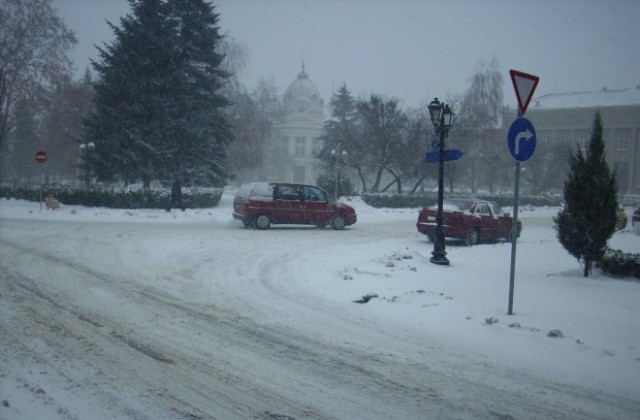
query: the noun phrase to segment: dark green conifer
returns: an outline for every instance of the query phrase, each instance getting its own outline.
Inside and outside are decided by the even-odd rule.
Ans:
[[[120,20],[120,26],[111,25],[116,41],[99,49],[101,61],[92,63],[99,77],[95,87],[95,111],[86,122],[86,139],[95,143],[95,168],[97,176],[103,180],[119,179],[129,182],[140,180],[147,186],[154,179],[171,185],[178,196],[182,185],[224,185],[227,178],[226,149],[232,138],[229,124],[224,113],[228,102],[221,89],[229,76],[221,67],[224,56],[218,52],[218,45],[222,38],[217,25],[219,15],[214,12],[214,6],[204,0],[130,0],[133,12]]]
[[[570,170],[568,178],[565,182],[564,189],[565,209],[554,219],[558,239],[566,250],[577,259],[583,267],[585,278],[589,275],[593,263],[600,261],[604,254],[607,246],[607,242],[614,232],[618,205],[617,196],[617,183],[615,174],[610,168],[605,158],[605,150],[601,117],[598,112],[595,117],[591,138],[584,153],[581,145],[577,146],[576,152],[570,157]]]

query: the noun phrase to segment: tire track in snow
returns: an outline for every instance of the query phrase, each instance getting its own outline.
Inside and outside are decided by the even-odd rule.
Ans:
[[[274,418],[361,418],[363,413],[369,418],[522,418],[599,418],[583,410],[575,411],[560,404],[563,397],[571,396],[580,401],[592,397],[582,391],[528,377],[524,386],[507,387],[525,379],[515,371],[508,377],[506,368],[489,366],[465,373],[466,364],[478,362],[473,356],[461,353],[459,366],[445,374],[437,365],[442,348],[432,343],[402,343],[408,349],[398,357],[393,345],[382,345],[389,334],[395,339],[408,340],[397,333],[366,330],[367,324],[339,314],[322,314],[323,304],[313,303],[306,307],[299,293],[286,291],[286,283],[268,280],[291,269],[287,261],[318,246],[329,246],[336,237],[350,244],[375,238],[372,232],[339,236],[334,232],[313,232],[314,242],[310,246],[307,231],[293,237],[288,258],[268,243],[284,231],[260,232],[239,230],[227,235],[219,230],[221,247],[216,244],[195,245],[205,234],[193,238],[196,255],[212,254],[211,260],[192,269],[197,278],[204,270],[222,293],[194,301],[188,295],[176,293],[182,287],[194,287],[191,279],[169,275],[164,285],[181,282],[169,292],[158,288],[147,261],[138,261],[121,252],[114,257],[107,251],[118,246],[119,242],[107,242],[103,265],[89,268],[84,251],[74,255],[53,255],[45,248],[36,252],[24,245],[15,254],[30,253],[29,259],[41,259],[49,264],[45,278],[27,269],[26,275],[50,301],[21,288],[20,297],[33,303],[33,309],[11,299],[15,310],[38,315],[38,331],[51,346],[62,353],[50,363],[61,371],[77,366],[97,366],[106,370],[89,385],[78,373],[70,372],[74,382],[88,387],[81,393],[108,393],[104,398],[93,397],[106,413],[108,404],[117,401],[122,407],[112,408],[125,417],[153,418],[135,408],[138,400],[148,400],[155,418]],[[144,234],[127,224],[127,249],[144,249],[149,242],[170,241],[180,235],[165,227],[144,227]],[[288,323],[291,316],[329,325],[342,326],[345,334],[362,335],[359,343],[342,343],[314,334],[314,324]],[[175,364],[159,362],[124,343],[110,331],[122,331],[122,336],[139,337]],[[114,307],[91,307],[75,289],[87,287],[112,302]],[[93,354],[86,354],[65,340],[61,332],[93,345]],[[480,373],[492,379],[506,375],[501,386],[472,377]],[[110,276],[102,269],[114,264],[113,257],[122,267]],[[178,264],[181,255],[171,255],[161,268]],[[118,277],[135,263],[134,277],[125,279]],[[102,241],[115,235],[100,235],[101,229],[86,227],[89,234],[97,232]],[[246,253],[237,258],[238,241],[245,241]],[[99,327],[80,319],[79,314],[103,326]],[[540,392],[558,392],[558,399]],[[422,355],[407,354],[422,347]],[[615,400],[605,396],[605,406]],[[307,309],[310,313],[286,314]],[[270,307],[278,316],[270,318]],[[228,278],[234,272],[243,275]]]

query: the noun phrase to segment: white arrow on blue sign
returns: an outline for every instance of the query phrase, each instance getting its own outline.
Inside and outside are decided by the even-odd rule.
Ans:
[[[507,141],[507,145],[512,156],[519,161],[526,161],[532,157],[536,147],[536,134],[535,129],[529,120],[521,117],[515,120],[510,127]]]

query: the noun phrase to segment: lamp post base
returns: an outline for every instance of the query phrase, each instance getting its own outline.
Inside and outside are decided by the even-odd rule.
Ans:
[[[434,252],[433,256],[430,260],[430,262],[438,265],[449,265],[450,263],[449,261],[446,257],[446,252],[442,253],[438,253]]]

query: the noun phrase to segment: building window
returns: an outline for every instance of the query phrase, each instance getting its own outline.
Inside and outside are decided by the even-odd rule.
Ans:
[[[303,137],[297,137],[296,139],[296,143],[295,156],[298,157],[304,157],[305,155],[305,138]]]
[[[624,151],[628,150],[628,140],[626,136],[622,136],[624,137],[620,138],[619,146],[619,150]]]
[[[626,129],[620,129],[618,133],[618,150],[621,151],[627,151],[629,147],[629,143],[630,131]]]
[[[563,129],[556,130],[556,140],[565,143],[569,143],[571,139],[571,130]]]
[[[289,155],[289,137],[287,136],[283,136],[282,147],[283,147],[283,151],[285,155]]]
[[[587,144],[590,134],[590,132],[586,130],[576,130],[576,139],[577,143],[583,145]]]
[[[319,155],[321,148],[321,141],[319,138],[315,138],[313,141],[313,147],[312,154],[313,152],[313,157],[317,157]]]

